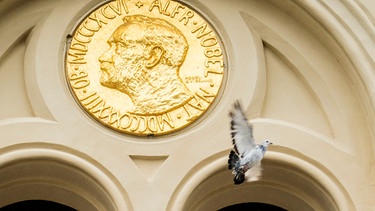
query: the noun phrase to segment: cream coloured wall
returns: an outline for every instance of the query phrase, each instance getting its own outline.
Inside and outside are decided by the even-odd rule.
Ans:
[[[306,210],[371,210],[375,207],[374,192],[374,94],[374,5],[370,0],[356,1],[289,1],[221,0],[183,1],[202,13],[217,29],[226,50],[227,60],[226,80],[221,94],[209,112],[195,124],[175,134],[150,138],[134,137],[113,132],[92,121],[75,102],[68,88],[64,74],[64,59],[66,36],[82,16],[101,1],[1,0],[0,8],[0,141],[0,207],[19,201],[30,199],[41,199],[59,202],[80,210],[214,210],[233,204],[247,202],[260,202],[273,204],[289,210],[296,210],[302,207]],[[241,100],[254,127],[257,141],[267,137],[276,143],[265,155],[263,180],[234,187],[230,172],[226,170],[226,158],[231,147],[227,113],[235,99]]]

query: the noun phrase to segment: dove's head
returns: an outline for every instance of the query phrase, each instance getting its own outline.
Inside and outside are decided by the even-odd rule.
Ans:
[[[262,143],[261,145],[266,149],[267,149],[267,148],[270,144],[274,144],[272,142],[267,139],[265,139]]]

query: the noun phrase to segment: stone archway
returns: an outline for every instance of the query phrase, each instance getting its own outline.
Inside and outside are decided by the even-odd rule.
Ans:
[[[15,145],[2,149],[0,153],[3,161],[0,167],[0,179],[2,182],[0,186],[0,195],[2,195],[0,202],[0,207],[2,207],[19,202],[30,200],[43,200],[57,203],[68,206],[77,210],[132,210],[129,200],[123,197],[124,191],[116,187],[116,182],[111,175],[108,175],[103,168],[92,162],[89,158],[85,158],[75,155],[74,150],[65,147],[54,145],[38,143]],[[66,151],[72,151],[68,154]]]
[[[216,210],[236,204],[255,202],[273,205],[288,210],[298,210],[302,207],[305,210],[353,210],[354,206],[350,198],[342,186],[329,170],[312,162],[308,158],[289,149],[281,148],[274,148],[263,162],[263,175],[261,180],[236,186],[232,183],[232,174],[222,165],[227,156],[217,155],[209,159],[210,161],[199,168],[190,173],[188,178],[179,185],[178,192],[173,196],[168,210],[198,211],[211,210]]]

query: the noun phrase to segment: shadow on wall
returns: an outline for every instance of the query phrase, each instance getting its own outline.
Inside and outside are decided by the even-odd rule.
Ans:
[[[11,204],[1,208],[0,209],[2,211],[49,211],[53,210],[54,211],[76,211],[76,209],[74,209],[68,206],[54,202],[50,201],[38,200],[26,200],[28,201],[23,201]]]
[[[245,203],[237,204],[226,207],[219,210],[217,211],[247,211],[251,210],[262,211],[287,211],[284,209],[273,205],[261,203],[257,203],[251,202],[253,203]]]

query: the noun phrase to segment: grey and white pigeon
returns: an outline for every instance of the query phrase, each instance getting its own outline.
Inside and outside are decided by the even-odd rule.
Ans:
[[[258,180],[261,175],[261,167],[260,165],[268,146],[273,143],[266,139],[261,143],[263,144],[258,145],[254,142],[252,125],[248,123],[247,119],[241,107],[240,103],[237,101],[235,101],[233,110],[229,114],[231,118],[231,131],[232,141],[235,149],[230,151],[228,162],[228,169],[231,170],[234,175],[234,184],[240,184],[245,181],[245,177],[250,181]]]

